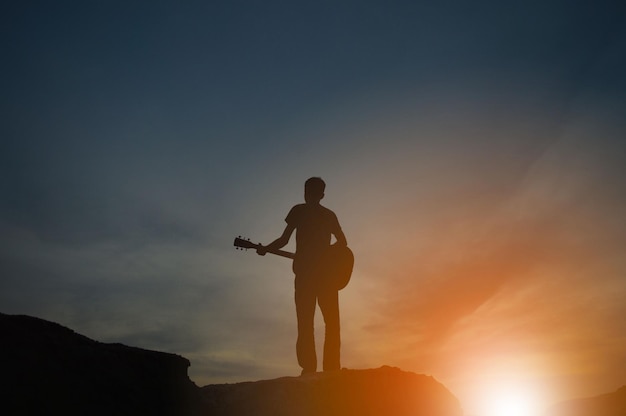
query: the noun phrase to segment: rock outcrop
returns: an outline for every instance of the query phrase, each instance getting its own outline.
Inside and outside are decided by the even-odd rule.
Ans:
[[[391,367],[363,370],[343,370],[335,372],[242,383],[210,385],[199,389],[187,376],[189,361],[181,356],[92,340],[58,324],[32,317],[0,314],[0,344],[2,396],[0,412],[14,416],[58,414],[66,415],[117,416],[288,416],[462,416],[458,400],[441,384],[431,377],[402,371]]]
[[[354,415],[365,416],[461,416],[463,412],[457,399],[441,384],[431,377],[403,371],[399,369],[385,366],[377,369],[355,370],[344,369],[336,372],[322,373],[300,377],[287,377],[269,380],[231,384],[211,385],[202,388],[209,416],[350,416]]]
[[[2,359],[1,379],[5,387],[0,408],[3,414],[20,415],[41,415],[52,414],[75,415],[201,415],[201,404],[198,387],[188,378],[187,371],[190,361],[177,355],[145,350],[118,344],[108,344],[94,341],[58,324],[32,317],[0,314],[0,355]]]

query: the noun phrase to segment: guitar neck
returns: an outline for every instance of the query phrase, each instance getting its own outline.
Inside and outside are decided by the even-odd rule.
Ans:
[[[239,248],[246,249],[258,249],[262,245],[253,243],[248,240],[245,240],[239,237],[234,240],[234,246]],[[276,255],[291,259],[294,259],[295,254],[284,250],[277,249],[275,250],[269,250],[266,252]]]
[[[292,259],[294,259],[295,256],[294,253],[289,252],[282,250],[278,249],[276,250],[269,250],[268,253],[269,253],[287,258]]]

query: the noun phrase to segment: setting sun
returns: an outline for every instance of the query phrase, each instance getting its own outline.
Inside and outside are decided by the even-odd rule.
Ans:
[[[499,388],[492,391],[485,396],[483,403],[483,410],[479,416],[535,416],[540,408],[536,395],[526,389],[519,387],[510,387],[508,388]]]
[[[536,401],[530,396],[522,392],[509,392],[497,397],[496,396],[488,407],[486,416],[533,416],[537,410]]]

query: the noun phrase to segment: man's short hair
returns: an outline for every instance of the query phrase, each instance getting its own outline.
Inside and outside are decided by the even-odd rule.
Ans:
[[[323,195],[325,188],[326,185],[324,181],[319,177],[310,177],[305,183],[305,189],[309,190],[319,195]]]

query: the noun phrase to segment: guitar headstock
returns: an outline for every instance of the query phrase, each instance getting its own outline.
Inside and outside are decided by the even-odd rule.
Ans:
[[[256,244],[251,242],[250,239],[244,239],[240,236],[234,239],[234,246],[238,249],[255,249],[259,246]]]

